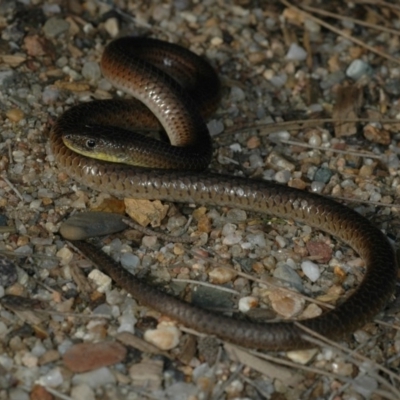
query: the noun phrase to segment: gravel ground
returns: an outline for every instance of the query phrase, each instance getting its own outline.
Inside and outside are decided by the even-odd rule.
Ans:
[[[104,47],[112,38],[128,34],[152,36],[180,44],[207,58],[217,70],[223,83],[221,106],[208,125],[215,141],[214,171],[270,180],[337,198],[367,217],[397,243],[399,181],[400,71],[399,42],[400,6],[377,1],[329,2],[329,11],[349,18],[317,13],[320,2],[302,1],[306,15],[285,1],[140,1],[96,2],[26,0],[22,2],[3,0],[0,5],[0,234],[0,399],[148,399],[400,399],[400,345],[398,302],[394,301],[385,312],[341,343],[323,343],[311,351],[269,354],[242,349],[188,330],[135,302],[71,247],[58,234],[60,225],[69,215],[88,210],[121,212],[151,207],[149,223],[163,234],[195,236],[195,244],[177,243],[131,228],[103,239],[100,245],[126,268],[167,287],[172,293],[195,303],[232,314],[242,312],[255,319],[310,317],[322,311],[318,304],[305,300],[306,296],[332,304],[352,290],[363,276],[363,262],[353,251],[327,235],[293,223],[254,215],[235,209],[124,202],[78,185],[57,169],[49,150],[47,134],[58,115],[77,102],[120,96],[102,76],[98,64]]]

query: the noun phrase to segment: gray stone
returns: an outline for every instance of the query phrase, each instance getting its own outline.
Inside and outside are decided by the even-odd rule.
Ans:
[[[104,212],[81,212],[83,213],[76,214],[63,223],[60,228],[60,233],[66,240],[81,240],[96,236],[102,236],[121,231],[126,229],[127,225],[121,220],[125,217],[123,215]]]
[[[278,266],[275,270],[273,276],[276,278],[286,282],[291,286],[301,292],[303,291],[303,287],[301,278],[300,277],[292,268],[285,264]]]
[[[48,19],[44,25],[43,30],[46,36],[51,38],[56,37],[61,34],[65,32],[69,29],[69,25],[70,26],[68,22],[62,19],[55,17],[51,17],[53,18]]]

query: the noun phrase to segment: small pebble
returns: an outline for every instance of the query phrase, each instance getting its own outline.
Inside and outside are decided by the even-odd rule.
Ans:
[[[235,152],[239,153],[242,152],[242,148],[241,144],[237,143],[233,143],[229,145],[229,148],[233,151],[231,152]]]
[[[46,365],[46,364],[58,361],[60,359],[60,355],[58,351],[53,349],[47,351],[40,357],[39,361],[39,365]]]
[[[45,46],[44,48],[45,41],[37,35],[29,35],[24,38],[24,42],[27,52],[30,56],[36,57],[40,57],[45,55],[46,53]]]
[[[247,214],[244,210],[233,208],[228,211],[226,215],[228,221],[232,223],[237,223],[244,222],[248,219]]]
[[[241,380],[237,379],[236,379],[232,381],[231,381],[229,385],[224,390],[230,398],[238,398],[242,392],[244,388],[244,384]]]
[[[142,241],[142,245],[145,247],[152,249],[157,249],[159,246],[158,238],[155,236],[143,236]]]
[[[239,232],[234,232],[230,234],[229,234],[223,238],[223,244],[230,246],[240,243],[242,240],[242,234]]]
[[[220,37],[213,37],[210,41],[211,45],[216,47],[221,45],[222,43],[223,45],[223,39]]]
[[[30,400],[31,398],[27,391],[22,388],[12,388],[7,391],[7,400]]]
[[[265,170],[263,172],[262,178],[265,180],[270,181],[274,179],[275,172],[273,170],[269,169]]]
[[[366,125],[365,125],[363,129],[363,134],[366,139],[372,142],[380,144],[387,146],[391,143],[391,135],[389,131],[385,129],[383,129],[379,124],[375,124],[371,123]]]
[[[361,344],[366,344],[371,337],[371,335],[363,330],[357,330],[357,331],[353,333],[353,335],[356,341]]]
[[[264,164],[264,162],[261,156],[257,154],[251,154],[249,158],[250,166],[253,169],[262,167]]]
[[[105,386],[111,384],[116,384],[116,379],[114,375],[109,368],[105,367],[101,367],[91,371],[79,374],[75,374],[72,378],[72,382],[74,386],[80,385],[84,384],[89,386],[94,389]]]
[[[255,149],[260,147],[261,141],[259,136],[252,136],[247,140],[246,144],[248,149]]]
[[[69,248],[65,247],[62,247],[56,254],[56,255],[60,260],[60,264],[64,266],[66,266],[70,264],[73,258],[73,254],[71,250]]]
[[[177,230],[179,228],[181,228],[185,226],[187,222],[187,218],[185,216],[181,215],[179,216],[173,216],[168,219],[167,226],[168,231],[173,232]]]
[[[20,151],[16,150],[18,151],[13,151],[12,154],[15,162],[16,161],[18,163],[23,163],[25,160],[25,153],[22,151]]]
[[[135,221],[139,224],[143,226],[151,225],[153,227],[158,227],[161,225],[161,221],[164,219],[167,214],[169,206],[165,204],[158,200],[152,201],[141,199],[125,198],[124,201],[126,209],[126,213]]]
[[[306,301],[303,298],[298,296],[294,293],[287,292],[280,289],[276,289],[269,292],[268,295],[272,307],[275,312],[285,318],[291,318],[299,314],[302,310]]]
[[[204,215],[198,218],[198,225],[197,225],[199,232],[208,233],[210,233],[212,230],[212,222],[210,218],[206,215]]]
[[[237,227],[236,225],[231,223],[228,223],[224,225],[222,229],[222,235],[225,236],[232,234],[236,231]]]
[[[310,188],[312,192],[318,193],[322,193],[323,189],[324,189],[325,185],[323,182],[319,182],[313,181],[311,184]]]
[[[294,178],[289,181],[288,186],[302,190],[304,190],[307,186],[303,179]]]
[[[314,263],[310,261],[303,261],[301,264],[301,268],[303,272],[308,278],[311,282],[315,282],[319,279],[320,275],[320,270],[317,264]]]
[[[292,171],[295,169],[295,165],[287,160],[279,154],[273,151],[268,155],[266,162],[273,167],[278,168],[284,170]]]
[[[314,175],[314,181],[325,183],[325,184],[329,182],[333,174],[331,170],[327,168],[322,167],[317,169]]]
[[[191,0],[174,0],[173,3],[174,7],[178,10],[176,11],[183,11],[190,7],[191,5]]]
[[[192,383],[182,382],[176,382],[166,388],[166,392],[167,398],[172,399],[181,400],[192,399],[196,399],[196,398],[198,394],[198,390],[196,386]]]
[[[11,70],[3,70],[5,71],[0,71],[0,84],[3,88],[7,87],[13,83],[15,76],[13,71]]]
[[[22,364],[27,367],[29,368],[33,368],[37,366],[38,364],[38,358],[35,356],[30,352],[25,352],[22,357],[21,360]]]
[[[118,328],[118,332],[127,332],[134,333],[134,328],[137,321],[135,315],[136,303],[133,299],[128,297],[129,298],[125,298],[123,305],[120,308],[121,315],[119,319],[120,326]]]
[[[331,260],[332,256],[332,248],[326,243],[322,241],[313,240],[306,242],[306,246],[310,256],[315,257],[318,263],[327,263]]]
[[[397,78],[390,78],[386,80],[385,79],[384,85],[385,91],[393,96],[399,96],[400,94],[400,78],[396,77]],[[0,73],[0,85],[1,83],[1,71]]]
[[[248,57],[250,63],[253,64],[259,64],[263,62],[265,60],[266,56],[264,52],[253,52],[255,53],[250,53]]]
[[[354,368],[353,364],[349,363],[341,362],[334,362],[330,365],[332,365],[332,372],[339,374],[343,376],[349,376],[353,375],[354,369]]]
[[[52,17],[46,21],[43,27],[43,31],[45,35],[51,38],[53,38],[65,32],[69,29],[70,25],[69,22],[66,21],[57,17]]]
[[[335,85],[341,82],[345,79],[346,75],[345,74],[341,69],[330,74],[325,78],[321,81],[320,85],[321,89],[325,90],[330,88]]]
[[[223,284],[229,282],[230,282],[235,278],[237,274],[233,269],[222,267],[217,267],[212,269],[209,273],[209,278],[211,283],[218,284]]]
[[[359,170],[359,175],[363,177],[370,177],[372,174],[374,170],[374,166],[370,165],[363,165]]]
[[[313,134],[308,140],[309,145],[313,146],[314,147],[319,147],[321,145],[322,141],[320,136]]]
[[[81,383],[71,388],[71,399],[76,399],[95,400],[96,398],[94,390],[87,384],[83,383]]]
[[[307,57],[307,53],[306,50],[297,44],[293,42],[290,46],[288,51],[285,57],[288,60],[300,61],[304,61]]]
[[[88,61],[83,65],[82,72],[82,76],[86,79],[91,82],[96,82],[100,79],[102,74],[101,73],[100,67],[98,63],[93,61]]]
[[[11,109],[6,112],[6,116],[10,121],[15,122],[19,122],[23,117],[24,119],[24,115],[23,111],[17,108],[12,108],[14,109]]]
[[[246,313],[251,309],[257,307],[259,303],[259,302],[258,298],[252,296],[248,296],[240,299],[238,304],[238,308],[241,312]]]
[[[192,378],[195,383],[197,383],[199,379],[200,379],[205,376],[212,376],[213,374],[213,372],[209,364],[207,363],[202,363],[204,364],[200,364],[193,369]]]
[[[49,371],[44,375],[40,377],[39,383],[46,387],[48,386],[51,387],[57,387],[61,385],[64,381],[64,378],[62,373],[59,367],[55,367]]]
[[[285,73],[279,73],[281,74],[274,75],[269,78],[269,82],[276,88],[278,89],[283,87],[286,84],[287,80],[287,74]]]
[[[52,395],[51,395],[49,391],[49,387],[46,387],[39,384],[35,383],[30,392],[30,399],[52,400],[54,399]]]
[[[322,314],[322,309],[317,305],[313,303],[312,303],[308,305],[300,315],[301,319],[307,319],[314,318]]]
[[[56,4],[52,4],[46,3],[44,4],[43,5],[43,12],[46,14],[59,14],[61,11],[60,5]]]
[[[278,144],[279,143],[283,140],[289,140],[291,137],[290,133],[287,131],[277,131],[279,132],[274,132],[269,135],[269,140],[273,142]],[[277,153],[275,153],[274,157],[278,156],[277,155]],[[293,167],[295,166],[292,163]],[[270,161],[272,160],[267,160]]]
[[[112,282],[111,278],[107,275],[97,269],[93,269],[89,274],[87,277],[93,281],[96,287],[98,292],[103,293],[104,293],[110,290]]]
[[[276,235],[275,240],[279,247],[281,248],[285,248],[287,245],[287,239],[280,235]]]
[[[139,257],[131,253],[123,253],[121,256],[120,261],[122,266],[127,269],[131,270],[136,268],[139,266],[140,262],[140,261]]]
[[[371,75],[370,74],[372,73],[372,69],[370,65],[362,60],[361,59],[357,59],[352,61],[352,62],[349,66],[346,71],[346,75],[350,78],[356,80],[360,78],[365,74]]]
[[[65,339],[58,345],[57,349],[60,354],[64,354],[73,344],[69,339]]]
[[[156,22],[157,21],[168,20],[168,19],[170,16],[171,12],[171,8],[169,5],[165,4],[158,4],[160,5],[155,5],[152,14],[152,16]]]
[[[233,86],[231,89],[231,101],[234,102],[241,102],[245,100],[245,95],[244,91],[240,88],[236,86]]]
[[[181,334],[179,329],[174,326],[165,326],[160,324],[156,329],[151,329],[146,331],[144,335],[144,339],[148,342],[153,344],[157,347],[162,350],[170,350],[176,347],[179,343],[180,336]]]
[[[305,29],[312,33],[319,33],[321,30],[321,26],[317,23],[310,19],[306,18],[304,21],[304,25]]]
[[[118,19],[116,18],[110,18],[105,21],[104,26],[105,29],[109,34],[112,38],[114,38],[118,35],[119,31],[119,26]]]
[[[245,237],[252,246],[257,246],[261,248],[265,248],[267,245],[267,243],[265,235],[263,232],[258,232],[260,233],[251,234],[249,234]]]
[[[129,375],[132,380],[132,384],[136,387],[146,387],[146,391],[151,391],[153,392],[160,389],[162,384],[163,376],[163,364],[161,360],[152,360],[146,359],[141,362],[134,364],[129,367]],[[156,398],[159,396],[156,395],[152,398]]]
[[[354,378],[353,379],[351,384],[354,390],[366,398],[370,398],[371,396],[375,391],[378,387],[378,383],[376,379],[364,374],[363,372],[360,372],[358,376]]]
[[[292,268],[285,264],[278,266],[274,271],[273,276],[278,279],[280,279],[286,282],[291,286],[301,292],[303,291],[303,286],[302,281],[300,277]]]
[[[211,136],[214,136],[218,135],[224,131],[224,125],[222,121],[220,120],[212,119],[207,123],[207,127]]]
[[[291,178],[291,172],[287,170],[281,170],[283,171],[279,171],[276,173],[274,179],[275,177],[276,182],[284,184],[288,183]]]
[[[290,351],[286,353],[286,356],[291,360],[297,363],[304,365],[308,363],[318,353],[318,349],[308,349],[306,350],[302,350]]]
[[[311,104],[310,106],[309,104],[308,111],[310,113],[320,113],[324,111],[324,109],[322,105],[320,104]]]

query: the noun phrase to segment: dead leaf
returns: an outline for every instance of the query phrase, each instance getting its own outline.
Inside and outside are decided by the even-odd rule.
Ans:
[[[362,88],[355,85],[349,85],[342,85],[338,88],[336,98],[336,103],[333,109],[333,114],[332,116],[335,121],[335,136],[338,137],[354,135],[357,131],[357,126],[356,122],[345,122],[345,120],[357,119],[363,102],[363,93]]]

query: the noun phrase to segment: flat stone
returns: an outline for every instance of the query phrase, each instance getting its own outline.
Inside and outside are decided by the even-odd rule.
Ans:
[[[65,352],[63,356],[63,362],[72,372],[82,372],[91,371],[103,367],[115,364],[124,360],[127,351],[124,346],[116,342],[103,342],[94,344],[88,343],[82,343],[74,345]]]
[[[51,37],[55,37],[65,32],[69,29],[70,25],[67,21],[64,20],[56,17],[54,17],[47,20],[43,27],[44,32],[46,36]]]
[[[302,281],[297,272],[292,269],[292,268],[285,264],[284,264],[277,267],[272,275],[276,278],[282,280],[286,282],[291,286],[301,292],[303,291],[303,286]]]
[[[133,385],[139,387],[145,386],[147,390],[159,390],[161,387],[163,377],[162,372],[163,368],[163,364],[161,360],[145,360],[140,363],[134,364],[129,368],[129,374],[132,380]]]
[[[118,214],[103,212],[81,212],[83,213],[76,214],[63,223],[60,228],[60,233],[66,240],[83,240],[95,236],[102,236],[121,231],[126,229],[127,225],[122,220],[125,216]]]
[[[75,375],[72,379],[72,383],[76,386],[81,385],[86,385],[94,389],[111,384],[115,384],[116,379],[110,369],[105,367],[104,367],[91,371]],[[88,397],[82,397],[86,399]]]

